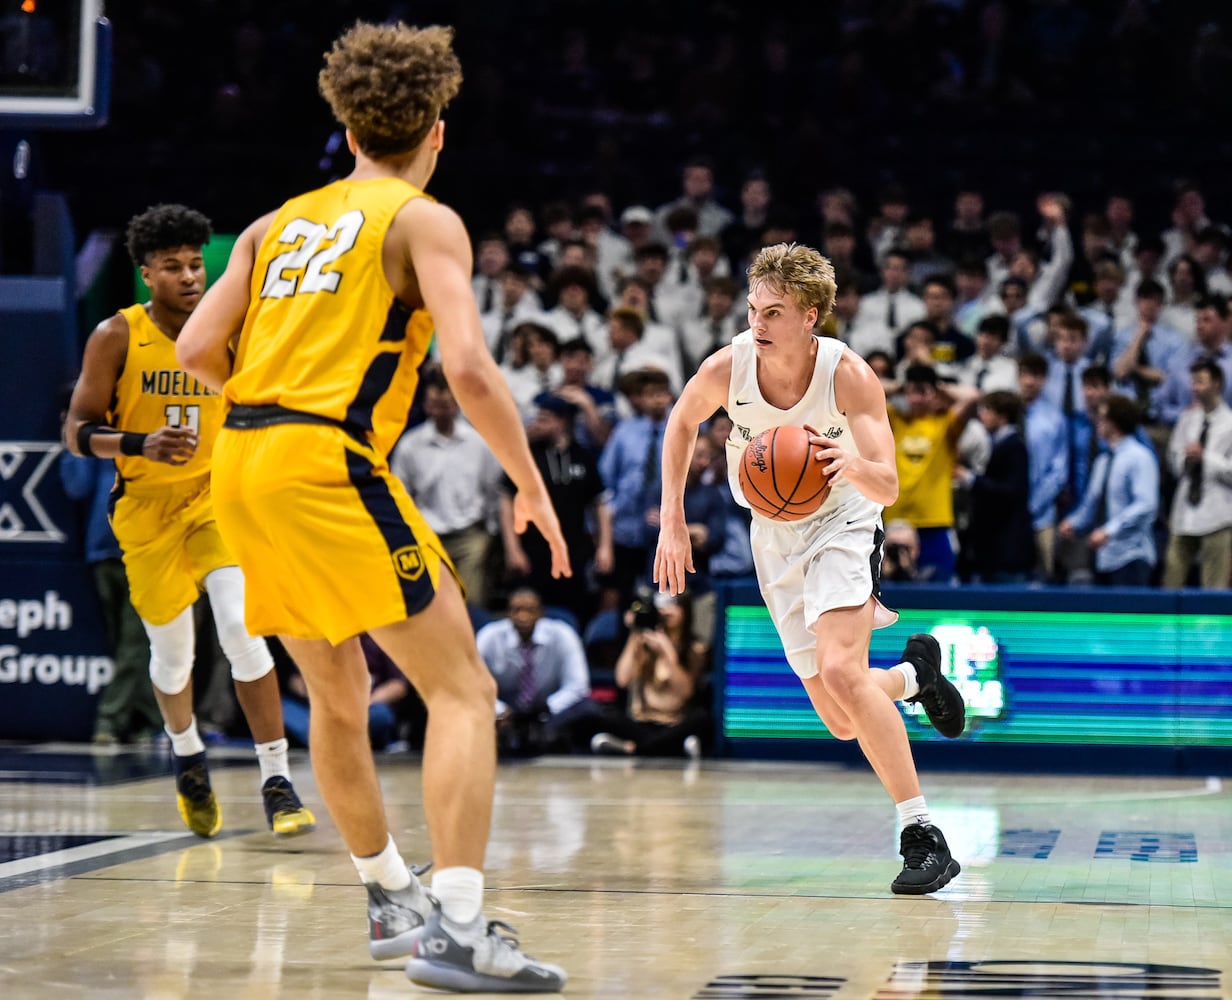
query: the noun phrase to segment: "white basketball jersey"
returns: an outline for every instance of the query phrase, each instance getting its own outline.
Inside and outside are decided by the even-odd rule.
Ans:
[[[836,409],[834,395],[834,374],[844,349],[843,342],[830,338],[817,338],[817,353],[812,378],[802,398],[790,409],[781,409],[764,400],[758,384],[756,350],[751,331],[745,330],[732,340],[732,370],[726,409],[734,424],[726,444],[730,487],[736,501],[746,507],[750,507],[739,486],[739,467],[745,447],[759,432],[775,426],[810,424],[844,451],[859,455],[846,417]],[[801,521],[810,521],[832,516],[842,510],[850,522],[880,516],[883,507],[870,500],[843,478],[834,484],[828,497],[819,510]],[[754,517],[769,524],[783,524],[762,517],[754,511]]]

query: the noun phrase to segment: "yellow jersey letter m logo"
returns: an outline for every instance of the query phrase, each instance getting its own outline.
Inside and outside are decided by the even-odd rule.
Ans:
[[[416,580],[423,574],[425,567],[425,562],[418,545],[414,545],[401,548],[394,552],[392,556],[395,569],[399,576],[408,580]]]

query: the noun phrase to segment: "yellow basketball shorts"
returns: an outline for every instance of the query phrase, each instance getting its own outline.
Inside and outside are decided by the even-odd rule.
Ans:
[[[110,515],[112,529],[122,550],[133,605],[140,617],[151,625],[164,625],[198,600],[206,576],[214,570],[237,562],[223,541],[215,521],[208,474],[182,483],[143,490],[122,482],[114,493]]]
[[[364,631],[403,620],[425,608],[435,596],[442,565],[454,572],[442,545],[384,459],[340,429],[321,424],[285,423],[254,429],[222,429],[214,449],[212,475],[215,510],[222,535],[237,558],[246,578],[246,624],[254,635],[280,634],[303,639],[325,638],[335,645]]]

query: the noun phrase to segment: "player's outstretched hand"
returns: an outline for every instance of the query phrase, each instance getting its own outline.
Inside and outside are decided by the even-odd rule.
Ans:
[[[653,579],[661,592],[677,595],[683,592],[686,586],[686,572],[695,572],[690,538],[687,525],[682,518],[661,525],[654,563]]]
[[[518,534],[524,533],[530,522],[534,524],[549,545],[552,563],[551,570],[553,578],[572,577],[572,572],[569,553],[558,518],[546,490],[531,494],[519,490],[515,495],[513,505],[514,527]]]

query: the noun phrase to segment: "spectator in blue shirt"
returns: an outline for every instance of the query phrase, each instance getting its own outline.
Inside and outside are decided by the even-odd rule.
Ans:
[[[1232,333],[1228,302],[1220,296],[1211,296],[1199,301],[1195,314],[1195,340],[1182,355],[1184,363],[1174,366],[1160,392],[1161,408],[1168,422],[1173,424],[1192,401],[1192,365],[1201,359],[1210,359],[1223,371],[1224,399],[1232,406],[1232,344],[1228,341]]]
[[[658,513],[661,496],[660,469],[663,433],[673,397],[668,374],[656,369],[639,369],[622,378],[621,388],[634,407],[636,414],[617,423],[599,459],[599,470],[608,494],[608,504],[613,513],[613,567],[604,582],[604,608],[623,608],[628,606],[638,581],[646,577],[650,548],[650,519]]]
[[[1166,292],[1160,283],[1150,278],[1144,278],[1138,285],[1136,301],[1138,316],[1137,322],[1119,332],[1114,343],[1112,369],[1118,391],[1133,397],[1138,403],[1142,421],[1150,427],[1163,425],[1161,434],[1165,444],[1169,426],[1162,393],[1169,376],[1178,365],[1183,365],[1187,356],[1186,342],[1180,333],[1161,323],[1160,318]]]
[[[1148,586],[1157,560],[1154,527],[1159,505],[1159,467],[1154,452],[1133,436],[1138,424],[1137,409],[1133,400],[1114,394],[1101,405],[1098,416],[1098,431],[1108,450],[1097,456],[1083,502],[1058,528],[1062,537],[1068,538],[1088,530],[1087,544],[1093,550],[1096,581],[1111,586]]]
[[[1048,362],[1044,356],[1036,353],[1029,353],[1019,358],[1019,388],[1025,411],[1024,426],[1029,462],[1029,504],[1043,575],[1048,579],[1054,575],[1055,563],[1054,559],[1056,512],[1058,502],[1069,479],[1069,447],[1067,422],[1060,409],[1048,401],[1042,394],[1048,375]]]

